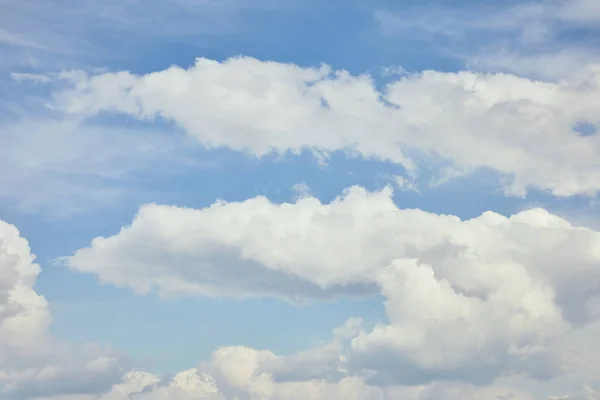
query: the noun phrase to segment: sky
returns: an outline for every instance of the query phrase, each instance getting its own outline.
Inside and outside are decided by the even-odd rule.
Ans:
[[[119,0],[0,0],[0,399],[13,400],[560,400],[600,400],[600,207],[596,198],[600,189],[600,3],[595,0],[564,0],[483,2],[471,0],[328,0]]]

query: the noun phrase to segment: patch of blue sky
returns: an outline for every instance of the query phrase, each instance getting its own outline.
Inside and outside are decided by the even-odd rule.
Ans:
[[[581,136],[585,137],[592,136],[598,133],[598,128],[595,124],[588,122],[581,122],[579,123],[578,123],[574,126],[573,130]]]
[[[157,373],[171,373],[194,366],[200,360],[207,360],[215,349],[221,346],[247,346],[260,349],[268,349],[283,355],[290,354],[330,341],[332,330],[346,322],[348,318],[359,316],[370,322],[386,322],[381,298],[311,303],[302,307],[268,298],[239,301],[227,299],[161,299],[155,296],[138,296],[125,292],[120,296],[112,296],[103,300],[53,301],[51,306],[54,322],[51,330],[60,337],[73,343],[85,343],[90,341],[105,343],[122,350],[135,359],[139,367]]]

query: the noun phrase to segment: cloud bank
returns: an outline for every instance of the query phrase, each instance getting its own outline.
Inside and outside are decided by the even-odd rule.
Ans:
[[[356,324],[329,362],[335,365],[340,354],[346,360],[345,369],[356,375],[369,371],[368,384],[413,386],[445,381],[475,385],[490,384],[504,375],[519,374],[544,381],[579,373],[591,379],[600,372],[592,359],[600,350],[592,341],[600,326],[600,273],[600,233],[574,225],[542,209],[532,209],[507,217],[492,212],[464,221],[455,216],[431,214],[417,209],[400,209],[393,203],[391,188],[372,193],[355,186],[327,205],[312,197],[302,197],[294,203],[274,204],[262,196],[235,203],[218,202],[202,210],[153,205],[142,206],[133,223],[114,236],[94,239],[90,245],[64,260],[72,270],[96,274],[101,282],[130,287],[141,294],[157,290],[162,296],[254,297],[267,296],[297,302],[381,294],[385,297],[386,321],[369,328]]]

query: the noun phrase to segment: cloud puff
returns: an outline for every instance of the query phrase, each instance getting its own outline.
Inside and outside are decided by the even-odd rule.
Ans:
[[[372,369],[376,371],[375,382],[413,384],[445,379],[485,383],[508,371],[519,371],[543,379],[583,368],[597,370],[589,357],[600,349],[592,345],[592,337],[598,330],[600,274],[597,267],[600,260],[600,233],[576,226],[542,209],[532,209],[507,217],[489,212],[470,220],[413,209],[400,209],[393,203],[391,189],[370,193],[356,186],[327,205],[312,197],[303,197],[293,204],[273,204],[263,196],[236,203],[219,202],[200,210],[153,205],[142,206],[133,223],[114,236],[94,239],[89,247],[64,260],[72,270],[96,274],[102,282],[129,287],[143,294],[156,289],[163,295],[222,296],[235,297],[268,296],[295,301],[383,294],[388,322],[351,335],[347,354],[351,370]],[[583,353],[583,346],[594,348]]]
[[[380,399],[383,390],[368,386],[359,378],[343,378],[338,382],[330,383],[321,379],[293,382],[275,382],[269,372],[263,370],[262,362],[278,358],[272,352],[242,347],[229,347],[216,350],[210,362],[203,365],[203,370],[196,368],[180,372],[165,382],[155,375],[139,372],[130,373],[125,376],[122,383],[114,386],[110,392],[99,396],[76,396],[64,398],[74,400],[113,400],[132,399],[147,400],[170,399],[185,400],[189,399],[216,400],[249,399],[276,400],[321,400],[330,399],[371,400]],[[52,400],[64,399],[53,397]]]
[[[371,77],[366,75],[353,76],[343,71],[332,71],[329,67],[311,68],[241,57],[219,62],[201,58],[188,70],[177,67],[139,76],[126,72],[108,73],[89,76],[82,71],[65,75],[73,87],[56,92],[56,106],[69,113],[89,116],[107,112],[127,113],[141,119],[163,118],[174,121],[204,145],[210,147],[227,147],[260,157],[271,152],[297,152],[308,149],[320,154],[341,151],[391,161],[412,170],[420,166],[434,168],[430,161],[450,163],[455,171],[463,173],[479,168],[489,168],[511,179],[505,188],[508,193],[523,195],[528,187],[546,190],[557,196],[594,195],[600,188],[600,136],[581,137],[573,129],[580,122],[597,123],[599,68],[591,66],[583,72],[558,83],[546,83],[504,74],[482,74],[471,72],[447,73],[431,71],[406,76],[388,83],[384,90],[378,92]]]
[[[117,354],[110,350],[91,345],[78,348],[62,343],[49,334],[48,330],[51,319],[47,301],[34,291],[35,280],[40,271],[31,254],[27,241],[21,237],[15,227],[0,220],[0,396],[4,399],[21,399],[36,395],[70,392],[80,392],[99,391],[108,386],[122,374],[122,358]]]
[[[532,381],[525,382],[510,378],[504,382],[499,381],[490,385],[476,386],[462,383],[438,382],[426,385],[402,386],[398,385],[383,387],[369,385],[362,377],[347,375],[335,380],[327,380],[319,378],[283,381],[275,378],[269,366],[270,361],[279,360],[290,368],[296,367],[294,357],[289,358],[278,356],[269,351],[259,350],[243,347],[226,347],[215,350],[210,361],[188,370],[180,372],[170,379],[162,379],[152,374],[141,372],[132,372],[125,375],[121,383],[113,386],[112,390],[101,395],[47,397],[34,400],[163,400],[170,399],[185,400],[189,399],[216,400],[394,400],[459,400],[516,399],[520,400],[572,398],[577,399],[596,399],[596,392],[589,386],[584,387],[585,397],[547,396],[546,393],[555,393],[552,388],[548,391],[540,390],[540,382]],[[579,386],[572,393],[583,392]]]

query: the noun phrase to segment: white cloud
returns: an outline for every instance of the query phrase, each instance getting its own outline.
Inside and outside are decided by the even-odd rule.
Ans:
[[[585,72],[558,83],[546,83],[504,74],[448,73],[429,71],[404,77],[389,84],[384,92],[377,92],[369,75],[352,76],[342,71],[332,72],[328,67],[310,68],[246,58],[234,58],[221,63],[199,58],[195,65],[186,70],[176,67],[141,76],[123,72],[88,76],[82,72],[68,75],[74,89],[57,93],[57,106],[72,114],[91,116],[102,112],[117,112],[129,114],[141,119],[164,118],[174,121],[207,147],[226,147],[260,157],[271,152],[297,152],[307,149],[323,153],[346,151],[365,157],[373,157],[404,165],[409,171],[418,166],[430,167],[431,159],[450,162],[454,170],[466,173],[476,168],[489,168],[514,179],[505,189],[510,194],[523,195],[529,187],[548,191],[556,196],[593,195],[600,189],[600,135],[580,137],[572,128],[583,120],[597,125],[598,67],[589,67]]]
[[[411,177],[395,176],[394,182],[397,187],[401,190],[404,191],[410,191],[414,192],[419,193],[419,191],[418,187],[415,182],[416,178],[415,177]]]
[[[0,220],[0,398],[20,400],[32,395],[60,393],[71,391],[99,391],[108,386],[122,373],[120,356],[109,350],[90,345],[79,348],[73,347],[59,341],[51,335],[48,330],[51,319],[47,301],[34,290],[35,280],[40,271],[31,254],[27,241],[21,237],[15,227]]]
[[[320,379],[297,382],[275,382],[269,373],[262,370],[261,362],[278,357],[268,351],[262,351],[241,347],[219,348],[213,355],[211,362],[203,366],[205,371],[194,368],[177,374],[168,382],[161,382],[158,377],[144,373],[134,373],[126,375],[122,384],[115,386],[112,391],[98,397],[76,396],[71,400],[120,400],[129,399],[150,400],[167,399],[190,400],[194,399],[209,400],[248,400],[252,399],[271,400],[360,400],[373,400],[381,398],[382,390],[368,386],[358,378],[346,377],[335,383],[329,383]],[[60,400],[53,397],[52,400]]]
[[[378,372],[376,382],[413,384],[441,379],[486,382],[508,371],[518,371],[543,379],[574,371],[587,371],[593,377],[597,370],[591,360],[598,350],[591,338],[598,330],[600,276],[596,267],[600,261],[600,233],[576,226],[539,208],[525,211],[507,218],[489,211],[471,221],[409,209],[399,209],[392,200],[390,188],[371,194],[360,188],[354,188],[328,205],[313,198],[301,198],[294,204],[274,204],[262,196],[238,203],[218,203],[200,210],[152,205],[143,206],[132,224],[111,237],[94,239],[89,248],[82,249],[65,261],[75,271],[97,274],[101,282],[130,287],[143,294],[156,288],[163,296],[178,295],[221,297],[271,296],[294,301],[351,296],[385,295],[387,322],[353,336],[348,352],[350,369],[371,368]],[[583,346],[597,349],[582,356]]]
[[[362,333],[353,340],[352,345],[362,363],[381,371],[383,381],[398,380],[399,371],[406,371],[408,381],[424,382],[437,379],[454,379],[478,382],[491,380],[505,370],[518,370],[542,379],[562,373],[562,368],[571,368],[565,360],[555,359],[553,341],[567,333],[570,327],[561,314],[561,306],[555,303],[555,291],[544,283],[535,281],[521,265],[502,262],[494,267],[490,265],[486,279],[495,279],[494,289],[478,294],[475,288],[457,289],[439,268],[419,264],[416,260],[398,260],[380,273],[382,292],[387,299],[386,310],[389,323],[377,325],[370,333]],[[454,264],[455,273],[472,280],[482,265],[474,265],[478,256],[465,249],[462,264]]]
[[[525,388],[519,388],[519,379],[509,379],[510,383],[496,382],[489,385],[477,386],[462,383],[438,382],[427,385],[378,387],[369,384],[361,377],[347,375],[336,380],[308,379],[283,381],[276,379],[266,363],[283,358],[271,352],[242,347],[227,347],[215,350],[209,363],[203,363],[196,368],[180,372],[170,379],[162,380],[154,375],[141,372],[134,372],[124,375],[122,383],[116,385],[107,393],[96,396],[67,396],[38,398],[34,400],[163,400],[170,399],[185,400],[189,399],[214,400],[456,400],[471,399],[475,400],[504,399],[532,400],[545,398],[544,391],[539,388],[544,384],[532,380],[528,381]],[[594,393],[592,388],[584,387],[584,393]],[[574,397],[569,398],[580,399],[595,399],[595,397]],[[294,361],[289,359],[282,361],[293,366]],[[579,386],[572,393],[583,392]]]
[[[541,394],[571,392],[584,381],[598,381],[600,318],[599,232],[577,227],[539,208],[507,217],[489,212],[471,220],[398,208],[392,201],[390,188],[374,194],[355,187],[329,205],[311,197],[307,185],[294,186],[300,197],[295,204],[278,205],[260,197],[237,203],[219,203],[201,210],[144,205],[131,225],[110,238],[99,238],[65,261],[74,270],[96,274],[102,281],[146,293],[155,289],[165,296],[251,297],[268,296],[297,302],[383,294],[387,320],[371,328],[354,319],[335,331],[332,343],[285,357],[269,351],[237,347],[218,348],[210,361],[166,380],[146,372],[131,372],[105,392],[123,371],[120,354],[95,346],[73,347],[49,334],[51,317],[46,300],[33,289],[39,271],[27,244],[14,227],[0,221],[0,397],[12,400],[156,400],[160,399],[253,400],[448,400],[504,398],[537,399]],[[600,77],[596,56],[567,51],[544,56],[473,60],[486,68],[536,75],[544,67],[548,78],[567,77],[552,83],[499,74],[384,71],[403,76],[378,92],[370,76],[242,58],[218,62],[202,59],[186,71],[175,67],[138,77],[126,72],[90,75],[80,72],[61,74],[74,88],[57,92],[55,107],[76,117],[56,122],[38,119],[0,127],[0,161],[2,196],[26,211],[68,203],[71,209],[114,200],[122,196],[127,178],[182,144],[154,131],[95,128],[77,119],[117,111],[143,120],[161,118],[173,120],[206,147],[226,147],[255,156],[309,150],[322,157],[338,150],[402,164],[410,173],[432,159],[445,165],[441,178],[467,173],[476,168],[490,168],[515,180],[505,188],[507,193],[523,195],[530,187],[549,191],[556,196],[595,195],[600,188],[600,135],[582,138],[572,128],[581,121],[600,124],[597,114]],[[549,41],[546,11],[533,7],[512,10],[515,17],[483,21],[494,30],[516,32],[524,45]],[[124,8],[104,2],[100,7],[88,2],[68,16],[77,20],[84,10],[102,10],[102,17],[116,26],[131,24],[145,31],[172,19],[132,1]],[[55,53],[54,45],[90,50],[72,32],[86,32],[83,22],[40,41],[53,24],[41,27],[30,37],[0,29],[0,42],[11,46]],[[230,21],[237,2],[177,2],[176,14],[183,8],[212,21]],[[598,5],[588,0],[574,0],[561,19],[585,24],[597,20]],[[11,76],[17,82],[56,83],[52,76],[17,72]],[[527,381],[535,390],[511,385],[505,374],[531,375],[541,382]],[[173,36],[207,26],[194,23],[170,24]],[[553,380],[567,376],[577,383],[555,392]],[[452,35],[461,34],[450,24],[428,29]],[[395,183],[413,191],[417,184],[400,176]],[[581,398],[597,399],[597,392],[587,385]],[[46,18],[56,24],[58,13]]]
[[[13,80],[20,82],[26,82],[37,83],[41,84],[50,83],[52,79],[48,75],[31,73],[20,73],[14,72],[10,75]]]
[[[311,196],[311,190],[309,186],[304,182],[301,182],[297,183],[292,186],[292,190],[294,194],[297,199]]]

